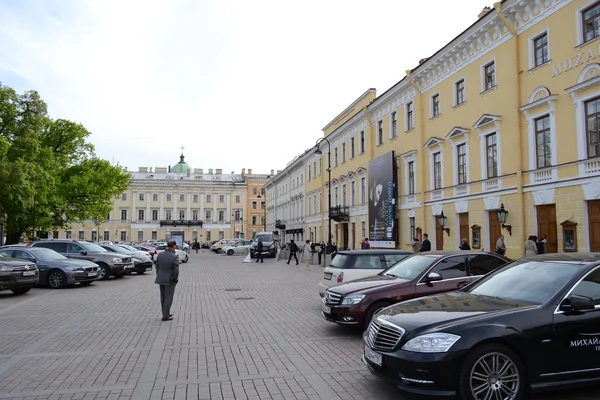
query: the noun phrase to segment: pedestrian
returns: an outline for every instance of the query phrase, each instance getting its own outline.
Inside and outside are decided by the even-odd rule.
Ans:
[[[257,243],[256,262],[258,263],[260,259],[261,264],[262,263],[264,262],[263,259],[262,253],[263,249],[263,243],[261,238],[259,238]]]
[[[460,250],[471,250],[471,248],[466,238],[463,238],[459,247]]]
[[[369,242],[369,238],[368,237],[364,239],[361,245],[361,249],[370,249],[371,247]]]
[[[536,240],[535,242],[536,237],[534,235],[530,235],[525,243],[524,247],[525,251],[525,257],[529,257],[537,255],[538,249],[537,250]]]
[[[545,251],[546,243],[546,239],[539,240],[536,235],[536,242],[537,250],[538,250],[537,254],[543,254],[547,251]]]
[[[428,234],[426,233],[424,234],[423,235],[424,239],[421,245],[420,252],[424,252],[431,251],[431,243],[428,238]]]
[[[302,256],[304,260],[306,266],[306,270],[310,268],[312,252],[312,247],[310,242],[311,241],[307,239],[302,249]]]
[[[289,247],[290,253],[289,258],[287,264],[289,265],[293,256],[296,261],[296,265],[298,265],[298,259],[296,253],[297,253],[299,249],[297,245],[294,241],[295,240],[290,240],[290,249]]]
[[[195,244],[195,249],[197,254],[200,247],[200,245],[198,241],[196,239],[194,246]]]
[[[170,311],[173,301],[176,286],[179,276],[179,261],[175,251],[177,245],[174,240],[169,240],[167,243],[167,249],[159,254],[158,254],[156,262],[156,276],[155,283],[159,285],[162,314],[162,321],[169,321],[173,319],[173,316]]]
[[[498,254],[504,256],[506,252],[506,246],[504,242],[504,235],[500,235],[496,243],[496,254]]]
[[[320,248],[318,252],[318,262],[320,266],[322,261],[322,257],[325,253],[325,251],[326,247],[324,242],[322,241],[320,245]]]

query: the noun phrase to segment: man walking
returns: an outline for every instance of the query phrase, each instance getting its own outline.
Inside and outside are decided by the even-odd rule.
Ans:
[[[156,276],[155,283],[159,285],[160,289],[160,295],[162,314],[162,321],[169,321],[173,319],[173,317],[170,311],[173,301],[175,291],[175,287],[178,281],[179,271],[179,262],[178,257],[175,253],[177,243],[173,240],[169,240],[167,244],[167,249],[159,254],[158,253],[156,264]]]
[[[257,245],[257,251],[256,256],[257,254],[256,262],[258,263],[260,258],[260,262],[263,263],[263,255],[262,257],[263,245],[262,241],[259,237]]]
[[[428,234],[426,232],[423,236],[424,238],[423,242],[422,242],[420,251],[423,252],[431,251],[431,243],[428,238]]]
[[[294,257],[296,261],[296,265],[298,265],[298,259],[296,254],[298,250],[299,250],[297,244],[293,241],[295,240],[290,240],[290,255],[287,264],[290,264],[292,257],[293,256]]]
[[[364,239],[361,245],[361,249],[370,249],[371,247],[369,242],[369,238],[368,237]]]

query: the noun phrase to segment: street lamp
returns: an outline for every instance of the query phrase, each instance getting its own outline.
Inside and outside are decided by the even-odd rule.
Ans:
[[[317,140],[315,147],[314,154],[319,155],[323,154],[319,147],[322,142],[326,141],[328,145],[327,169],[328,175],[328,238],[327,242],[328,244],[332,237],[331,232],[331,144],[327,138],[324,137]]]
[[[264,208],[262,206],[260,207],[264,209],[263,228],[264,230],[262,231],[266,232],[267,231],[266,226],[266,203]],[[256,197],[259,199],[261,199],[262,198],[260,194]]]
[[[497,212],[499,221],[501,223],[501,227],[507,230],[510,236],[512,236],[512,226],[510,225],[505,225],[509,212],[504,208],[504,204],[502,202],[500,210]]]
[[[445,215],[444,216],[443,209],[441,213],[438,217],[439,224],[442,230],[443,231],[445,231],[450,237],[450,228],[447,228],[445,227],[447,223],[447,218]]]

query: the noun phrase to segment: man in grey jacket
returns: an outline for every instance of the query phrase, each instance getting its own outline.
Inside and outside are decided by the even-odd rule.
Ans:
[[[175,253],[176,245],[176,241],[170,240],[167,244],[167,249],[159,254],[158,253],[156,264],[156,276],[155,283],[159,285],[160,289],[161,308],[163,316],[162,321],[169,321],[173,319],[173,317],[170,311],[173,301],[175,291],[175,287],[178,281],[179,271],[179,262],[178,257]]]

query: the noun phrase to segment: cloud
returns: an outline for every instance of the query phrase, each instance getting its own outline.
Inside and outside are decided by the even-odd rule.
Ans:
[[[353,0],[306,1],[294,3],[271,0],[219,0],[123,1],[33,0],[18,1],[0,0],[0,81],[19,90],[37,89],[47,103],[52,116],[72,119],[85,125],[93,134],[91,138],[99,155],[130,167],[172,165],[177,162],[181,145],[185,146],[186,161],[196,168],[221,168],[225,171],[247,169],[267,173],[272,169],[281,169],[295,156],[311,146],[322,135],[321,129],[369,87],[376,87],[380,94],[402,78],[406,69],[416,66],[419,59],[429,56],[471,24],[486,3],[481,0],[464,0],[458,8],[455,2],[432,0],[427,3],[379,0],[366,3]]]

